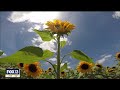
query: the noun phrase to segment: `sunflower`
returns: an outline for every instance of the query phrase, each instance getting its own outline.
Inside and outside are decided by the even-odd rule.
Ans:
[[[117,60],[120,60],[120,52],[117,52],[116,55],[115,55]]]
[[[100,64],[96,64],[95,66],[99,68],[100,68],[104,67]]]
[[[49,67],[47,71],[50,72],[52,72],[52,68]]]
[[[93,71],[92,70],[93,64],[88,62],[82,61],[81,61],[77,67],[77,71],[80,72],[85,73]]]
[[[111,68],[113,69],[117,68],[115,67],[115,66]]]
[[[55,34],[59,34],[64,35],[62,34],[67,34],[73,30],[74,28],[75,30],[75,25],[74,25],[67,21],[63,21],[56,19],[52,20],[54,21],[47,21],[46,25],[48,26],[47,30],[48,29],[54,33]]]
[[[19,68],[23,68],[24,67],[24,63],[19,63],[18,66]]]
[[[66,74],[63,70],[61,73],[61,77],[65,77],[66,75]]]
[[[111,68],[107,70],[109,71],[107,72],[113,72],[115,70]]]
[[[36,62],[32,64],[26,64],[24,65],[24,69],[28,77],[29,76],[35,78],[36,77],[40,75],[40,73],[41,75],[43,71],[42,70],[40,67],[38,62]]]
[[[47,74],[47,71],[45,69],[44,73]]]

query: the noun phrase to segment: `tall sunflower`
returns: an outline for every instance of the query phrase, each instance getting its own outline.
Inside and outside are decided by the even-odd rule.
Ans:
[[[75,25],[67,21],[63,21],[56,19],[52,21],[47,21],[46,25],[48,26],[47,30],[48,29],[54,33],[57,34],[62,34],[60,35],[67,34],[73,30],[74,28],[75,30]]]
[[[36,62],[32,64],[26,64],[24,65],[24,69],[28,77],[29,76],[34,78],[37,77],[41,74],[42,74],[43,71],[42,70],[40,67],[38,62]]]
[[[117,60],[120,60],[120,52],[117,52],[115,56]]]
[[[88,62],[82,61],[78,64],[77,69],[77,71],[80,72],[85,73],[93,71],[92,70],[93,64]]]

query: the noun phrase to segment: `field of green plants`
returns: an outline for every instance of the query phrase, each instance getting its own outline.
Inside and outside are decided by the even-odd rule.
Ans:
[[[61,67],[62,71],[61,70],[60,74],[61,72],[60,79],[120,79],[120,63],[117,64],[113,67],[104,67],[100,64],[96,64],[93,68],[92,66],[92,70],[89,72],[85,73],[85,71],[83,72],[78,72],[78,70],[76,69],[72,69],[68,68],[64,65],[65,66]],[[2,64],[1,62],[0,67],[0,79],[11,79],[9,78],[5,78],[5,75],[6,71],[5,73],[6,68],[19,68],[21,72],[20,76],[22,77],[18,78],[14,78],[17,79],[56,79],[56,75],[53,68],[51,67],[50,67],[46,70],[44,70],[42,69],[41,73],[37,72],[38,73],[34,72],[32,72],[36,74],[34,75],[33,73],[33,76],[27,76],[29,75],[25,72],[24,68],[19,66],[19,65],[7,63],[5,65],[4,63]]]

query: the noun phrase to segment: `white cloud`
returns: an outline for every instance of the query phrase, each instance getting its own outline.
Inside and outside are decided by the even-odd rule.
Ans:
[[[10,16],[9,15],[8,20],[14,23],[28,21],[28,22],[41,23],[39,22],[43,23],[49,20],[55,19],[58,18],[60,12],[53,12],[49,11],[51,12],[46,11],[42,12],[38,11],[40,12],[34,12],[36,11],[32,12],[12,12]]]
[[[120,11],[115,11],[117,12],[114,12],[113,16],[112,14],[113,18],[118,19],[120,18]]]
[[[38,29],[42,30],[47,27],[44,23],[48,21],[49,20],[57,19],[59,16],[60,12],[45,11],[42,12],[38,11],[34,12],[36,11],[32,12],[27,12],[21,11],[23,12],[18,12],[14,11],[16,12],[12,12],[7,19],[12,22],[14,23],[25,22],[26,21],[30,23],[34,23],[35,25],[34,26],[30,26],[28,30],[26,31],[30,32],[34,32],[33,29]],[[25,29],[24,30],[22,26],[20,33],[24,33],[23,32]]]
[[[53,52],[56,52],[56,47],[54,41],[55,40],[52,40],[48,42],[44,42],[39,45],[39,47],[43,49],[44,50],[49,50]]]
[[[97,60],[97,64],[98,63],[102,64],[108,60],[111,60],[109,59],[113,56],[111,55],[104,55],[106,54],[100,56],[103,57],[99,60]]]
[[[34,32],[33,29],[35,28],[31,27],[28,29],[28,32]]]
[[[40,24],[36,24],[29,28],[28,31],[29,32],[35,32],[32,30],[36,29],[39,30],[43,30],[45,28],[43,24],[41,22]]]
[[[37,36],[37,38],[33,38],[33,40],[31,40],[33,45],[35,46],[39,46],[41,42],[42,43],[43,42],[41,38],[42,37]]]
[[[47,27],[44,23],[50,20],[57,19],[58,19],[60,12],[45,11],[42,12],[38,11],[34,12],[36,11],[32,12],[12,12],[8,18],[7,19],[12,22],[14,23],[25,22],[26,21],[30,23],[34,23],[35,25],[34,26],[30,26],[28,30],[26,31],[30,32],[33,32],[33,29],[41,29],[41,30]],[[23,27],[22,26],[21,30],[26,30],[24,29],[23,28]],[[23,33],[23,31],[20,32]]]
[[[22,22],[28,19],[27,14],[29,14],[29,12],[15,12],[11,13],[11,14],[8,18],[8,20],[14,23],[17,22]]]
[[[41,37],[38,35],[37,34],[36,38],[33,38],[32,43],[33,45],[41,48],[44,50],[49,50],[53,52],[56,52],[57,51],[56,42],[53,38],[51,41],[42,41]],[[63,41],[67,41],[67,45],[71,45],[71,41],[69,40],[67,40],[69,39],[65,37],[63,38],[62,36],[60,40]]]
[[[57,62],[56,61],[58,60],[55,58],[50,58],[49,61]]]
[[[49,50],[53,52],[56,52],[55,40],[47,41],[42,41],[41,37],[37,36],[37,38],[33,38],[32,43],[33,45],[41,48],[44,50]]]

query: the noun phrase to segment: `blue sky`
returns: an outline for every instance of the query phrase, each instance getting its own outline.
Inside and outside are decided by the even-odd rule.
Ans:
[[[44,49],[48,49],[52,51],[56,52],[56,48],[54,42],[55,41],[47,42],[43,42],[32,30],[33,28],[40,29],[44,28],[45,27],[40,27],[40,22],[44,24],[47,20],[58,19],[66,20],[76,25],[76,28],[69,37],[62,38],[62,40],[66,40],[68,44],[67,45],[66,47],[62,49],[62,55],[71,51],[75,49],[81,50],[87,54],[88,56],[92,57],[95,62],[97,62],[101,63],[105,66],[109,66],[113,65],[114,59],[115,61],[114,55],[118,52],[120,51],[120,12],[115,11],[111,12],[104,11],[104,12],[91,11],[87,11],[67,12],[68,11],[61,12],[57,12],[53,11],[55,12],[0,12],[0,50],[4,51],[6,55],[10,55],[22,48],[29,45],[33,45],[42,47]],[[70,62],[70,67],[75,67],[79,61],[71,58],[70,57],[66,57],[66,61]],[[50,59],[54,62],[55,58]]]

